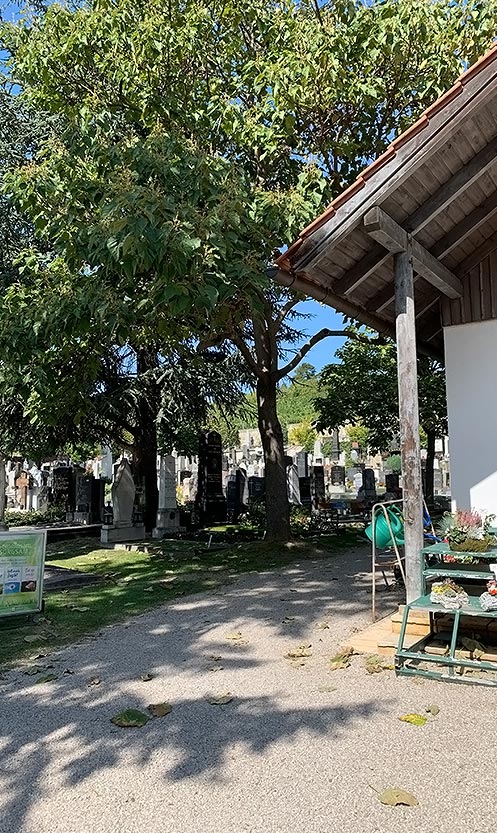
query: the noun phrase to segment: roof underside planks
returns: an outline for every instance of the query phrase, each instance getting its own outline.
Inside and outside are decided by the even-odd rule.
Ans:
[[[495,317],[497,305],[497,288],[492,279],[497,276],[497,45],[475,65],[410,128],[308,227],[288,251],[279,258],[279,282],[292,286],[383,332],[393,335],[395,326],[393,263],[392,252],[402,248],[401,241],[412,235],[415,277],[416,322],[420,349],[442,359],[443,353],[443,325]]]

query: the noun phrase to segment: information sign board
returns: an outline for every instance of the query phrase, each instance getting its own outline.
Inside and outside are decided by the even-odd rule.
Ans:
[[[44,567],[46,544],[46,531],[24,530],[16,530],[0,533],[0,617],[11,615],[35,613],[42,609]]]

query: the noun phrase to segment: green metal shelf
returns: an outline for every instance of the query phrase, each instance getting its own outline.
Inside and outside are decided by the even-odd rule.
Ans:
[[[430,593],[419,598],[407,605],[410,609],[423,610],[427,612],[442,613],[445,615],[453,615],[457,612],[462,616],[482,616],[492,618],[496,617],[497,611],[484,611],[481,607],[478,596],[469,596],[469,603],[457,609],[444,608],[443,605],[431,602]]]
[[[497,559],[497,546],[486,552],[464,552],[451,549],[447,543],[438,543],[422,548],[422,554],[427,555],[431,555],[452,554],[455,556],[470,556],[481,559]]]
[[[494,572],[484,571],[451,569],[440,567],[442,568],[427,568],[423,570],[423,574],[426,578],[445,577],[461,578],[466,579],[486,580],[495,578]]]

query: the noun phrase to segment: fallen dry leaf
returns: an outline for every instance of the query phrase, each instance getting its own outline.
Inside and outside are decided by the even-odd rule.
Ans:
[[[330,670],[337,670],[344,669],[350,666],[350,658],[354,653],[354,649],[351,647],[346,647],[330,659]]]
[[[122,728],[142,727],[150,720],[149,716],[135,709],[127,709],[110,719],[113,724]]]
[[[35,684],[40,684],[53,681],[58,679],[58,675],[56,674],[46,674],[45,676],[39,677],[35,680]]]
[[[233,700],[233,696],[230,692],[226,692],[218,695],[212,695],[210,694],[206,695],[206,699],[209,704],[214,705],[223,705],[227,704]]]
[[[384,805],[393,806],[403,805],[406,806],[417,806],[419,803],[415,796],[407,791],[397,787],[391,787],[386,789],[381,793],[378,794],[379,801]]]
[[[24,670],[24,674],[29,675],[36,675],[46,670],[46,666],[34,665]]]
[[[154,675],[149,672],[144,672],[146,673],[141,674],[140,679],[145,682],[151,681],[153,679]]]
[[[370,655],[366,660],[365,666],[366,670],[369,674],[381,673],[382,671],[389,670],[393,670],[394,668],[393,664],[383,657],[376,655]]]
[[[147,708],[150,713],[155,717],[164,717],[172,711],[172,705],[166,702],[162,702],[164,703],[149,704]]]
[[[242,633],[238,631],[239,632],[235,632],[227,634],[226,635],[225,639],[232,641],[237,641],[242,639]]]
[[[312,643],[307,645],[301,645],[291,650],[283,656],[290,660],[304,658],[312,656]]]
[[[427,721],[427,717],[423,715],[416,713],[410,713],[400,716],[399,719],[400,721],[408,723],[417,726],[421,726],[425,725]]]
[[[425,711],[433,716],[437,716],[439,714],[440,710],[439,706],[434,704],[433,704],[426,707]]]

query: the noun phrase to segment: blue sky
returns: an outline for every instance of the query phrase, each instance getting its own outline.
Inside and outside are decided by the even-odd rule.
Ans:
[[[297,310],[314,316],[307,321],[302,321],[302,328],[306,333],[306,337],[302,343],[319,330],[324,327],[334,330],[343,330],[343,316],[330,307],[322,305],[315,301],[310,299],[299,304]],[[318,371],[325,365],[335,361],[334,356],[336,349],[344,343],[345,339],[337,337],[328,337],[311,349],[304,360],[314,365]]]

